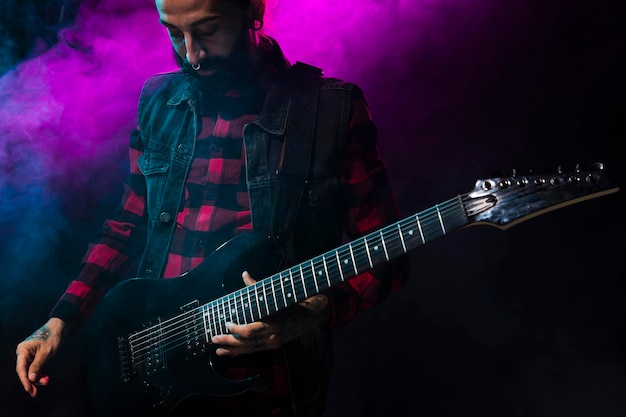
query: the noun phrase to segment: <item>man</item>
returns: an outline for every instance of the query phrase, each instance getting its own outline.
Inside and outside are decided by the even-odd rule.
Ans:
[[[395,221],[399,215],[376,143],[376,131],[361,91],[356,86],[334,79],[321,79],[315,68],[299,63],[290,65],[273,39],[262,34],[265,0],[156,0],[160,21],[167,29],[182,71],[154,76],[146,82],[140,98],[138,124],[130,143],[130,171],[120,208],[89,247],[79,273],[54,308],[47,323],[18,345],[16,370],[23,387],[33,398],[51,379],[43,373],[44,364],[56,354],[68,332],[84,325],[105,293],[135,269],[142,278],[176,278],[199,266],[224,240],[256,230],[271,237],[290,266],[340,245],[343,233],[351,239]],[[331,365],[331,327],[346,323],[363,310],[373,306],[403,284],[408,274],[404,258],[323,290],[278,314],[250,323],[228,323],[225,333],[212,335],[218,357],[223,358],[229,375],[236,379],[260,374],[267,383],[265,389],[213,400],[210,416],[244,415],[321,416],[324,410]],[[255,277],[243,270],[243,284],[252,286]],[[308,134],[313,144],[306,148]]]

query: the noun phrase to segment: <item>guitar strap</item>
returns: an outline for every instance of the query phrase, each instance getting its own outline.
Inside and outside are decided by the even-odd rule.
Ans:
[[[284,251],[285,260],[290,263],[296,260],[293,245],[293,229],[299,210],[304,190],[308,182],[312,148],[315,136],[322,70],[318,68],[298,61],[293,65],[290,80],[290,98],[285,137],[279,165],[278,179],[275,191],[273,211],[271,218],[271,234],[280,248]]]

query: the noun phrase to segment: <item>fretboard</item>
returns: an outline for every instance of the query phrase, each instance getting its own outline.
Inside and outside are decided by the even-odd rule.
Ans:
[[[214,335],[227,333],[225,322],[231,322],[242,324],[252,323],[320,292],[325,289],[365,272],[372,270],[393,259],[469,223],[462,196],[459,196],[370,233],[330,251],[294,266],[262,280],[210,302],[200,307],[207,339]]]

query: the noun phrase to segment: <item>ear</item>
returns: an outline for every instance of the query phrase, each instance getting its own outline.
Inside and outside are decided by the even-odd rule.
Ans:
[[[263,23],[263,19],[265,10],[265,0],[251,0],[247,12],[249,21],[257,20]]]

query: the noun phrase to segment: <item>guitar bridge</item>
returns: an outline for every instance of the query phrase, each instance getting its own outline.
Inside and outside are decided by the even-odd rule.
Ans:
[[[189,313],[189,318],[185,322],[185,359],[188,361],[195,359],[207,353],[207,345],[204,341],[204,331],[203,314],[194,314],[194,310],[199,310],[199,303],[197,299],[180,307],[180,310],[186,313]]]
[[[149,377],[168,368],[165,358],[165,350],[163,344],[163,338],[160,318],[158,318],[156,324],[148,323],[144,325],[144,329],[131,334],[127,338],[118,336],[118,348],[120,357],[121,371],[121,375],[124,382],[129,382],[134,376]]]

